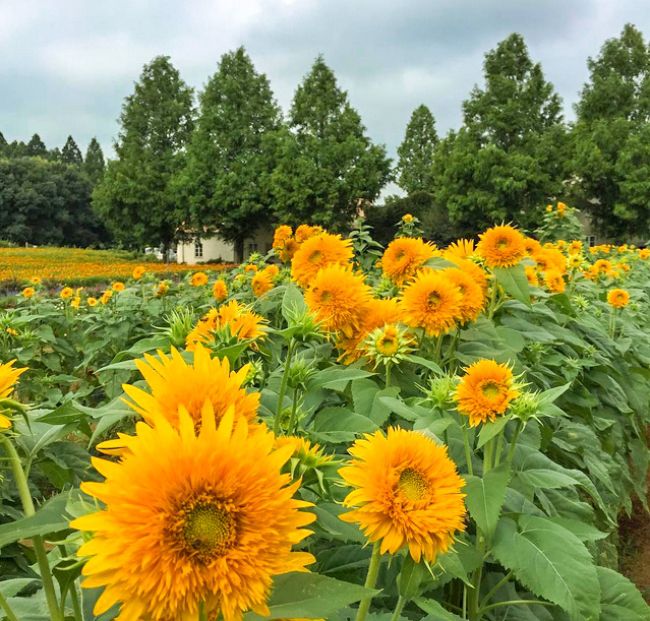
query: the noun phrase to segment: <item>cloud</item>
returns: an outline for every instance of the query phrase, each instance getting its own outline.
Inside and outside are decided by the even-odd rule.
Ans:
[[[26,139],[37,131],[50,146],[61,146],[70,132],[83,146],[96,134],[104,147],[111,148],[123,99],[131,92],[144,64],[160,53],[170,55],[186,81],[199,90],[215,70],[220,55],[244,43],[259,70],[266,72],[279,102],[287,111],[295,88],[308,71],[316,55],[322,53],[362,117],[371,137],[394,153],[413,109],[423,102],[432,109],[440,134],[461,124],[461,104],[475,84],[481,84],[483,55],[514,30],[524,35],[533,58],[541,62],[546,75],[563,98],[568,119],[581,87],[587,78],[586,58],[597,53],[606,38],[618,35],[625,22],[632,21],[650,36],[650,17],[645,3],[634,0],[538,0],[534,3],[517,0],[400,0],[184,0],[109,0],[91,3],[86,0],[0,0],[0,129],[8,139]]]

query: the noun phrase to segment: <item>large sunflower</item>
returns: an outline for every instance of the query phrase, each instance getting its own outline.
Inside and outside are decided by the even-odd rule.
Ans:
[[[469,417],[470,426],[474,427],[489,420],[494,421],[497,415],[505,414],[509,404],[519,393],[513,386],[513,375],[510,368],[493,360],[483,359],[474,363],[467,368],[457,387],[455,395],[458,411]]]
[[[344,521],[357,523],[371,542],[381,540],[381,551],[393,554],[407,545],[411,556],[418,563],[423,556],[428,562],[434,562],[438,553],[446,552],[454,540],[454,532],[464,530],[465,509],[461,492],[463,481],[447,453],[447,449],[421,433],[390,427],[386,436],[380,430],[356,441],[349,451],[354,459],[339,471],[343,479],[355,489],[346,496],[343,505],[355,509],[340,516]]]
[[[209,350],[198,344],[194,350],[192,364],[188,364],[176,349],[172,348],[170,357],[159,351],[159,359],[145,353],[145,360],[137,360],[136,365],[147,383],[150,393],[131,385],[123,385],[124,390],[131,400],[128,404],[149,423],[154,425],[162,418],[174,425],[178,425],[180,408],[183,407],[197,424],[201,419],[201,412],[206,402],[210,404],[217,419],[221,418],[229,407],[233,407],[235,415],[250,421],[256,417],[259,404],[259,393],[248,393],[241,387],[248,372],[248,364],[236,372],[231,372],[228,359],[211,358]]]
[[[608,291],[607,296],[607,302],[614,308],[621,309],[627,306],[629,302],[630,298],[629,292],[623,289],[619,288],[615,288]]]
[[[438,335],[446,332],[455,326],[456,320],[461,318],[461,312],[462,296],[456,285],[449,280],[442,271],[426,269],[420,272],[414,280],[405,287],[400,302],[404,322],[411,327],[423,327],[428,335]]]
[[[513,227],[506,225],[501,225],[490,228],[480,235],[480,241],[477,247],[478,254],[485,259],[488,266],[493,267],[510,267],[516,265],[526,255],[526,241],[524,236]]]
[[[262,270],[254,275],[251,282],[251,287],[255,296],[258,297],[262,296],[273,288],[273,278],[271,274],[265,270]]]
[[[350,240],[344,240],[338,235],[324,233],[308,238],[293,255],[292,264],[292,278],[303,287],[308,287],[320,269],[330,264],[347,265],[353,257],[353,253]]]
[[[11,394],[14,388],[14,386],[21,374],[28,370],[25,368],[14,368],[13,366],[16,360],[12,360],[7,363],[0,365],[0,399],[8,398]],[[6,429],[11,427],[11,420],[0,413],[0,429]]]
[[[365,284],[363,275],[355,273],[349,268],[341,265],[333,264],[322,269],[317,273],[305,295],[305,301],[308,307],[322,324],[325,329],[342,333],[350,338],[360,327],[365,309],[371,297],[371,289]]]
[[[460,313],[461,318],[464,323],[475,321],[485,304],[485,295],[482,286],[475,281],[467,272],[457,268],[444,269],[445,276],[457,287],[461,294]]]
[[[426,242],[418,238],[400,237],[389,243],[381,259],[381,264],[384,275],[397,284],[401,284],[415,276],[417,272],[424,264],[429,259],[439,253],[432,244]]]
[[[94,534],[79,550],[79,555],[90,558],[83,568],[84,588],[105,587],[93,610],[98,617],[114,605],[121,604],[118,621],[194,621],[203,602],[211,620],[220,613],[226,621],[239,621],[247,609],[268,616],[267,600],[274,575],[302,570],[315,559],[309,554],[290,550],[310,532],[303,527],[313,521],[314,515],[298,510],[310,504],[293,498],[299,483],[291,484],[289,475],[280,473],[291,454],[291,447],[274,449],[274,435],[260,426],[251,433],[243,418],[235,422],[233,409],[225,413],[218,426],[208,403],[198,433],[191,417],[182,412],[178,429],[163,420],[155,428],[139,422],[135,436],[123,436],[128,448],[118,463],[93,458],[93,465],[106,479],[102,482],[81,483],[83,491],[104,503],[104,510],[73,520],[70,526]]]

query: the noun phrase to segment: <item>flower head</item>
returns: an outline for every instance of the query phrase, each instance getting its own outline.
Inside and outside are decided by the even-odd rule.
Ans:
[[[306,240],[295,253],[292,260],[292,277],[300,286],[305,287],[309,285],[320,269],[330,264],[347,265],[353,257],[353,253],[350,240],[344,240],[338,235],[333,235],[326,233],[322,233]]]
[[[32,287],[27,287],[23,289],[21,294],[24,298],[28,299],[34,296],[36,290]]]
[[[607,301],[612,307],[617,309],[621,309],[627,306],[630,299],[630,295],[628,291],[619,288],[615,288],[608,291],[607,296]]]
[[[140,265],[140,266],[135,267],[132,273],[132,277],[136,280],[139,280],[144,274],[146,270],[145,267]]]
[[[448,279],[452,283],[457,287],[461,295],[460,310],[460,317],[463,323],[474,321],[478,316],[482,310],[485,304],[485,294],[483,289],[468,272],[457,268],[445,269],[443,273]]]
[[[103,502],[104,510],[75,519],[70,526],[92,533],[92,538],[81,546],[78,554],[89,558],[83,570],[84,587],[105,587],[93,610],[98,617],[114,605],[121,604],[120,619],[158,621],[197,619],[200,602],[204,602],[210,619],[221,615],[225,621],[240,621],[247,609],[268,616],[267,602],[274,575],[302,570],[315,559],[308,553],[292,551],[292,547],[310,533],[304,527],[315,519],[313,514],[299,510],[310,504],[293,498],[298,485],[280,471],[292,452],[290,448],[275,449],[273,434],[260,427],[250,431],[244,419],[234,420],[232,409],[217,423],[208,403],[198,431],[191,417],[182,412],[178,429],[165,421],[153,427],[138,422],[135,436],[122,436],[126,449],[118,463],[93,458],[93,465],[105,478],[103,482],[82,483],[83,491]]]
[[[421,433],[390,427],[386,436],[381,430],[357,440],[349,450],[353,460],[339,471],[342,478],[354,488],[342,503],[353,510],[340,516],[343,521],[357,523],[371,542],[381,541],[381,552],[396,553],[406,545],[412,558],[417,562],[422,558],[434,563],[438,553],[445,553],[453,543],[455,533],[464,530],[465,509],[461,490],[464,484],[448,454],[447,449]]]
[[[455,396],[459,412],[469,417],[470,426],[474,427],[489,420],[494,421],[497,415],[505,414],[509,404],[519,393],[513,386],[513,376],[510,368],[493,360],[482,359],[474,363],[467,368],[457,387]]]
[[[214,299],[220,302],[226,299],[228,295],[228,288],[225,281],[223,279],[219,279],[214,282],[212,290],[212,295]]]
[[[480,241],[477,248],[478,253],[484,258],[488,266],[493,267],[510,267],[519,263],[526,253],[525,238],[521,233],[511,226],[505,225],[492,227],[480,235]]]
[[[194,273],[191,277],[190,284],[194,287],[201,287],[206,285],[208,281],[208,277],[206,273],[201,271]]]
[[[553,293],[558,294],[564,292],[566,285],[565,281],[561,272],[553,269],[550,269],[545,272],[544,277],[544,282],[548,290]]]
[[[70,287],[65,287],[61,290],[59,295],[61,299],[67,299],[71,298],[74,294],[74,290]]]
[[[119,292],[124,291],[125,287],[125,283],[118,281],[112,283],[111,287],[112,291],[117,292]]]
[[[401,284],[415,276],[417,272],[424,264],[429,259],[439,253],[432,244],[425,242],[421,239],[406,237],[401,237],[390,242],[383,255],[381,260],[381,264],[384,275],[391,279],[394,283]]]
[[[251,285],[253,292],[256,297],[262,296],[273,288],[273,278],[270,273],[265,270],[263,270],[256,273],[252,278]]]
[[[14,368],[13,366],[16,361],[12,360],[7,363],[0,365],[0,399],[8,398],[11,394],[18,379],[28,368]],[[9,428],[11,426],[11,422],[9,418],[0,413],[0,430]]]

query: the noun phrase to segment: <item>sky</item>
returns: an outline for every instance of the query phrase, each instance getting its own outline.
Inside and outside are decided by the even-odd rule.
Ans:
[[[0,0],[0,130],[8,140],[26,139],[38,132],[48,147],[62,146],[70,133],[84,151],[91,137],[96,136],[110,157],[124,97],[130,94],[144,64],[159,54],[169,55],[186,82],[199,91],[214,71],[222,54],[244,44],[258,70],[267,74],[279,105],[288,110],[294,90],[321,53],[360,114],[372,140],[385,145],[393,157],[413,109],[424,102],[433,112],[440,135],[462,124],[461,104],[475,84],[482,85],[483,55],[513,31],[523,34],[533,59],[542,63],[543,71],[563,99],[566,118],[573,119],[573,105],[588,76],[586,58],[597,55],[604,40],[619,34],[625,22],[632,22],[650,38],[650,0],[299,0]]]

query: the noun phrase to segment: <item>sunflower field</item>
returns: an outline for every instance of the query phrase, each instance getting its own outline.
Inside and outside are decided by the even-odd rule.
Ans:
[[[17,295],[0,302],[0,618],[9,621],[228,621],[274,619],[353,621],[641,621],[650,619],[650,610],[638,588],[618,571],[618,523],[621,516],[647,509],[647,427],[650,422],[650,252],[625,245],[588,248],[570,238],[542,243],[507,225],[493,226],[479,236],[440,248],[420,238],[417,219],[406,215],[394,240],[384,250],[362,224],[346,238],[311,226],[277,227],[271,253],[217,274],[200,271],[163,281],[146,267],[98,292],[62,283],[56,291],[27,276]],[[548,213],[563,216],[570,208],[552,206]]]

